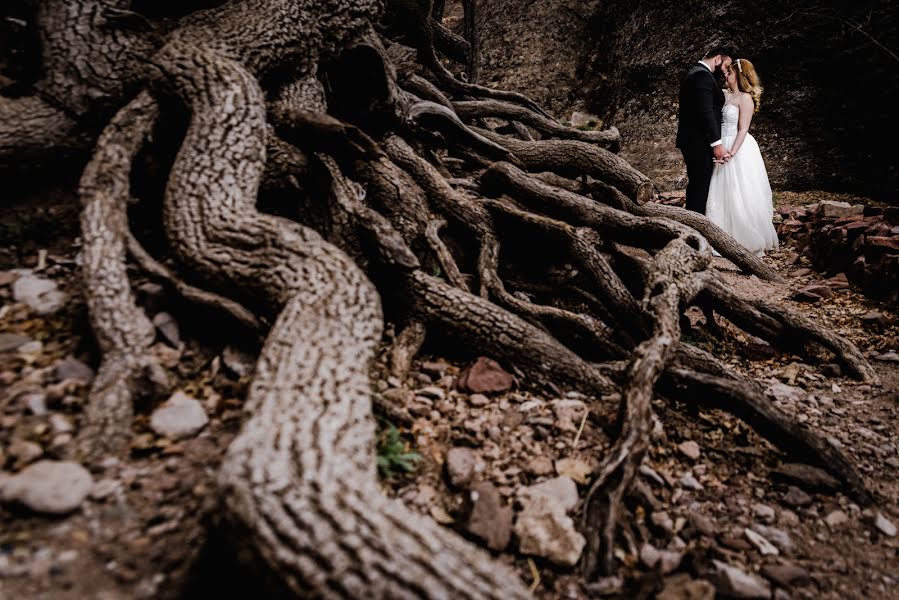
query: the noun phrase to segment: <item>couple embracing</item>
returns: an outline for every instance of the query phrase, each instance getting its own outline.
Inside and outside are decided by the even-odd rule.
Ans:
[[[705,215],[749,250],[759,255],[778,246],[778,239],[772,223],[773,211],[772,193],[764,163],[757,142],[748,132],[753,115],[759,110],[762,89],[755,68],[749,60],[737,57],[733,50],[725,46],[718,46],[709,51],[698,63],[691,67],[682,83],[679,98],[679,120],[676,146],[681,150],[687,167],[688,183],[686,194],[686,208]]]

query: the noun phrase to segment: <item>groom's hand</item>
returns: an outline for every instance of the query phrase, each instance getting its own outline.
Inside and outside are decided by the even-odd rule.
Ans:
[[[714,161],[718,163],[724,163],[731,155],[724,148],[722,143],[713,147],[713,151]]]

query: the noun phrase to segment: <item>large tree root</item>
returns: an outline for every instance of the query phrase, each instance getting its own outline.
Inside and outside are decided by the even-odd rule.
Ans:
[[[93,330],[103,354],[103,361],[92,386],[76,444],[76,453],[83,460],[92,463],[120,452],[129,442],[134,397],[138,389],[146,389],[146,381],[154,381],[159,386],[165,386],[165,375],[146,350],[155,337],[155,328],[136,303],[129,284],[125,266],[127,219],[126,207],[130,196],[130,175],[132,159],[144,143],[157,117],[158,111],[155,101],[145,92],[118,113],[99,140],[97,150],[82,177],[80,193],[83,205],[81,224],[83,240],[83,274],[87,295],[88,310]]]
[[[429,3],[391,0],[394,33],[416,48],[381,43],[372,30],[381,5],[376,0],[317,2],[310,0],[232,0],[185,18],[163,38],[118,0],[51,0],[40,5],[48,67],[40,98],[23,100],[41,114],[15,148],[0,129],[0,155],[20,157],[46,139],[48,121],[64,141],[82,116],[102,115],[140,82],[148,87],[110,121],[82,178],[84,256],[89,312],[104,357],[79,436],[79,450],[91,462],[126,445],[134,393],[144,379],[164,383],[147,352],[154,330],[135,302],[124,270],[126,245],[139,265],[192,301],[219,308],[254,330],[272,321],[247,398],[248,421],[228,451],[220,476],[225,520],[252,554],[294,595],[329,597],[527,597],[521,581],[478,548],[381,494],[376,476],[369,368],[383,332],[382,306],[403,327],[391,357],[393,371],[404,375],[425,336],[448,336],[527,374],[527,383],[558,392],[565,385],[598,400],[620,390],[621,434],[599,467],[587,498],[584,524],[591,544],[583,565],[588,576],[613,572],[616,539],[635,547],[623,503],[648,445],[654,389],[688,399],[700,389],[795,456],[826,463],[861,501],[871,497],[846,457],[772,407],[756,385],[732,376],[725,364],[679,339],[683,310],[693,303],[774,344],[795,349],[794,337],[825,347],[862,380],[875,381],[875,373],[854,347],[794,313],[734,296],[709,269],[709,243],[746,272],[775,281],[777,274],[702,217],[650,203],[653,184],[615,153],[618,131],[581,132],[560,126],[527,97],[478,85],[474,2],[466,2],[466,41],[436,25]],[[152,258],[127,231],[130,167],[157,119],[182,124],[186,105],[189,124],[167,178],[162,221],[177,271]],[[294,210],[279,205],[277,217],[257,209],[261,189],[300,197]],[[442,65],[434,46],[465,63],[469,81],[460,81]],[[519,140],[488,128],[488,117],[506,120]],[[406,411],[377,400],[381,410],[406,423]],[[514,238],[522,230],[534,239],[529,249]],[[548,139],[534,141],[526,125]],[[0,114],[13,105],[0,98]]]
[[[183,262],[216,285],[261,292],[280,313],[262,351],[246,403],[253,416],[228,451],[220,478],[229,514],[249,535],[257,552],[295,594],[335,597],[377,596],[518,597],[526,593],[509,572],[494,565],[466,542],[380,494],[375,473],[368,368],[381,332],[380,303],[373,287],[348,257],[307,228],[258,213],[253,206],[264,163],[265,107],[256,80],[244,67],[217,53],[170,41],[157,60],[168,79],[191,106],[192,119],[166,190],[166,222],[171,244]],[[217,177],[196,179],[205,171],[205,156],[216,156]]]

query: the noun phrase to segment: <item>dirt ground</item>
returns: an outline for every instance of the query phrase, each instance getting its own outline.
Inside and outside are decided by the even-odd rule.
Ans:
[[[622,581],[604,581],[612,597],[651,597],[678,574],[711,581],[712,558],[754,573],[771,564],[794,567],[794,585],[776,593],[778,598],[899,598],[899,537],[887,537],[873,524],[877,512],[895,525],[899,520],[899,364],[899,318],[850,287],[812,305],[786,299],[791,290],[824,279],[785,247],[766,258],[787,278],[787,284],[769,284],[741,274],[722,258],[715,263],[730,286],[750,296],[759,295],[799,310],[852,340],[866,353],[879,374],[880,385],[859,385],[825,362],[813,364],[769,348],[722,321],[728,335],[716,342],[699,311],[690,314],[693,327],[687,338],[778,391],[778,404],[852,457],[877,499],[877,507],[860,507],[841,493],[810,492],[806,502],[770,471],[790,460],[739,420],[723,412],[692,409],[658,397],[654,403],[658,421],[641,480],[649,494],[629,504],[641,540],[681,556],[675,570],[664,576],[641,565],[638,547],[621,546]],[[71,516],[50,518],[29,513],[11,505],[0,507],[0,599],[191,598],[214,593],[230,597],[256,593],[254,576],[235,563],[216,530],[215,476],[222,454],[243,420],[242,401],[249,375],[238,376],[252,360],[254,342],[223,337],[221,323],[172,299],[136,272],[133,281],[151,316],[167,311],[180,326],[175,342],[160,335],[155,350],[178,378],[178,389],[202,402],[210,423],[195,437],[174,443],[153,433],[148,423],[153,406],[138,406],[130,455],[105,462],[88,499]],[[530,393],[525,372],[511,391],[481,398],[456,390],[458,373],[476,354],[446,358],[427,348],[405,381],[382,377],[374,383],[381,396],[407,399],[408,423],[396,423],[406,449],[422,456],[415,473],[386,476],[384,490],[450,527],[464,529],[462,513],[467,493],[448,484],[443,462],[450,447],[471,447],[482,463],[478,478],[495,486],[503,500],[514,506],[519,489],[567,473],[574,478],[598,463],[610,445],[616,398],[591,399],[564,392],[551,396]],[[72,356],[95,369],[98,361],[79,288],[76,199],[60,191],[37,208],[24,201],[5,206],[0,214],[3,248],[0,258],[0,332],[24,336],[41,344],[0,353],[0,465],[8,476],[32,459],[62,457],[76,433],[87,390],[84,382],[57,379],[58,361]],[[517,553],[514,539],[500,558],[514,565],[540,598],[583,598],[599,596],[601,589],[583,587],[578,569],[565,569]],[[37,268],[70,296],[61,311],[43,318],[12,299],[13,269]],[[763,555],[747,538],[746,529],[760,526],[778,554]],[[560,412],[558,399],[581,401],[589,412],[582,420]],[[690,459],[678,446],[688,440],[698,444],[698,456]],[[33,391],[45,394],[45,408],[28,401]],[[571,513],[579,528],[579,504]],[[860,319],[876,311],[883,319]],[[582,503],[586,484],[577,486]]]

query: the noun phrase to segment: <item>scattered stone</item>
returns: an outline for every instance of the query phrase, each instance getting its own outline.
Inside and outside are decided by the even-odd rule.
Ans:
[[[587,410],[586,405],[582,400],[564,399],[552,402],[552,408],[556,418],[555,426],[562,431],[567,431],[576,432]]]
[[[107,478],[97,481],[92,487],[90,493],[90,497],[95,500],[103,500],[116,492],[121,486],[120,482],[114,479]]]
[[[465,523],[466,530],[473,535],[484,541],[490,550],[501,551],[507,546],[511,536],[513,515],[512,509],[504,504],[498,491],[491,483],[484,482],[478,485],[469,492],[467,516]]]
[[[48,315],[54,313],[64,306],[67,299],[66,294],[58,290],[57,284],[53,281],[28,274],[17,279],[13,285],[13,294],[15,301],[24,303],[40,315]]]
[[[702,485],[692,474],[688,472],[683,475],[680,480],[681,485],[685,488],[691,490],[696,491],[700,491],[704,489]]]
[[[753,507],[753,512],[756,517],[765,523],[773,523],[776,516],[775,510],[771,507],[763,504],[755,504]]]
[[[650,519],[654,526],[669,534],[673,533],[674,527],[674,522],[666,511],[657,511],[652,513]]]
[[[700,448],[697,442],[690,440],[681,442],[677,447],[677,448],[683,455],[692,460],[697,460],[700,456]]]
[[[713,537],[716,532],[716,527],[714,521],[709,517],[699,512],[691,511],[688,515],[688,520],[692,527],[702,534],[708,537]]]
[[[787,492],[783,497],[783,502],[789,506],[796,507],[802,507],[810,505],[812,502],[811,496],[804,491],[794,486],[789,486]]]
[[[714,600],[715,592],[715,587],[707,581],[703,580],[695,580],[685,573],[680,573],[665,580],[665,586],[656,596],[656,600]]]
[[[57,381],[67,381],[69,380],[81,382],[88,386],[93,380],[95,375],[94,370],[83,362],[75,358],[69,357],[59,361],[54,365],[53,372],[53,378]]]
[[[797,565],[786,563],[778,565],[766,565],[762,567],[761,572],[765,577],[782,587],[797,586],[803,586],[808,584],[811,580],[807,571],[803,568]]]
[[[424,361],[420,365],[419,369],[423,372],[435,377],[439,378],[444,376],[450,366],[443,362]]]
[[[799,289],[790,294],[789,298],[798,302],[817,302],[825,298],[831,297],[833,293],[830,287],[823,285],[810,285]]]
[[[748,528],[744,528],[744,534],[747,538],[759,551],[763,556],[768,555],[779,555],[779,550],[762,535]]]
[[[43,343],[37,340],[33,340],[18,347],[17,354],[23,359],[30,364],[36,361],[43,351]]]
[[[724,596],[733,598],[767,600],[771,597],[770,584],[765,580],[757,576],[746,573],[740,569],[717,560],[712,560],[718,576],[717,591]]]
[[[772,476],[778,479],[795,484],[808,491],[825,491],[830,492],[838,490],[841,484],[833,477],[824,470],[804,464],[798,463],[786,463],[771,471]]]
[[[18,503],[36,512],[52,514],[66,514],[78,508],[89,493],[93,485],[93,480],[89,472],[78,463],[68,461],[62,462],[43,460],[28,467],[16,475],[4,480],[0,480],[0,500],[11,503]]]
[[[753,523],[752,530],[761,535],[767,540],[771,542],[785,554],[792,554],[796,549],[794,544],[789,534],[783,530],[773,527]]]
[[[899,353],[891,351],[886,353],[878,354],[875,359],[886,362],[892,362],[899,363]]]
[[[573,566],[579,559],[586,543],[585,538],[575,529],[573,521],[565,512],[561,506],[545,495],[538,495],[525,505],[524,510],[519,514],[515,524],[515,531],[519,544],[519,550],[523,553],[542,557],[564,566]]]
[[[251,374],[255,367],[255,359],[249,354],[233,346],[226,346],[221,354],[222,362],[227,369],[238,378],[241,378]]]
[[[209,421],[201,403],[195,399],[188,396],[179,390],[151,414],[150,427],[159,435],[175,440],[191,437],[200,431]]]
[[[479,469],[483,471],[484,465],[480,461],[476,451],[467,447],[454,447],[448,451],[445,462],[446,466],[447,474],[452,485],[458,488],[467,488],[472,482]]]
[[[882,533],[888,537],[895,537],[897,534],[897,527],[882,514],[879,512],[875,515],[874,526]]]
[[[490,403],[490,399],[486,396],[482,394],[471,394],[469,397],[469,403],[473,406],[478,407],[482,407],[487,405]]]
[[[417,390],[416,393],[427,398],[438,400],[443,400],[446,396],[446,392],[441,388],[437,386],[428,386]]]
[[[856,205],[851,205],[847,202],[827,200],[823,200],[818,203],[817,209],[815,210],[816,214],[826,217],[832,217],[837,218],[862,215],[864,212],[864,206],[860,204]]]
[[[49,420],[52,431],[57,434],[66,433],[71,433],[74,429],[74,428],[70,420],[65,416],[57,413],[50,414]]]
[[[835,510],[830,513],[824,518],[825,523],[832,529],[843,525],[847,523],[849,519],[848,515],[841,510]]]
[[[600,128],[603,122],[602,119],[594,114],[584,111],[573,111],[570,120],[572,128]]]
[[[550,480],[523,488],[519,492],[519,498],[524,507],[540,498],[545,498],[566,513],[573,509],[579,501],[576,483],[570,478],[563,475]]]
[[[158,312],[152,319],[153,324],[165,340],[173,347],[178,347],[181,341],[178,323],[172,315],[166,312]]]
[[[465,391],[476,393],[486,393],[503,392],[509,390],[513,384],[513,376],[507,372],[494,360],[484,357],[478,357],[476,361],[461,373],[458,380],[458,387]]]
[[[8,446],[7,452],[14,460],[13,469],[20,469],[40,458],[43,454],[43,449],[36,443],[20,439],[16,439]]]
[[[543,456],[538,456],[529,462],[525,469],[527,473],[537,477],[545,476],[553,473],[554,469],[553,463],[550,458]]]
[[[15,351],[25,344],[32,341],[30,337],[9,333],[0,333],[0,353]]]
[[[776,382],[768,388],[768,392],[777,400],[782,402],[793,403],[802,401],[808,394],[800,388],[782,383]],[[798,364],[795,373],[789,373],[793,380],[798,376]]]
[[[569,477],[576,482],[580,484],[585,485],[589,482],[589,478],[592,472],[592,468],[589,464],[582,460],[574,458],[566,458],[555,461],[556,472],[560,475]]]
[[[25,404],[26,407],[31,414],[38,416],[44,416],[47,412],[47,395],[41,392],[32,392],[24,395],[20,398],[20,401]]]
[[[872,311],[858,317],[864,325],[879,328],[884,328],[887,324],[886,316],[882,313],[877,311]]]
[[[641,562],[649,569],[654,569],[658,566],[660,572],[664,575],[672,572],[679,566],[683,557],[683,553],[674,551],[660,550],[648,543],[643,545],[639,553]]]

